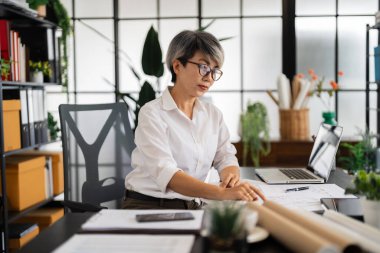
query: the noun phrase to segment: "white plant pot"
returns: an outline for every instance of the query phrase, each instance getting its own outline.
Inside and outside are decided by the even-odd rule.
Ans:
[[[380,201],[367,200],[366,198],[361,198],[361,202],[364,216],[364,222],[368,224],[380,229]]]
[[[38,72],[33,71],[32,73],[31,71],[31,82],[40,83],[42,84],[43,82],[43,73],[42,71],[38,71]]]
[[[38,17],[42,17],[40,18],[46,17],[46,5],[39,5],[37,8],[37,13]]]

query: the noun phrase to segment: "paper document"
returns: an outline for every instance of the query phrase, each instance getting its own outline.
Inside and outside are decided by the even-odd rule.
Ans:
[[[261,189],[268,200],[271,200],[293,209],[299,209],[311,211],[320,211],[324,210],[320,202],[320,198],[357,198],[353,195],[344,195],[345,190],[335,184],[295,184],[279,185],[257,184],[257,181],[249,180],[245,180],[250,182],[255,185]],[[286,189],[302,187],[306,186],[310,189],[299,191],[292,191],[286,192]]]
[[[105,234],[79,234],[74,236],[54,251],[54,253],[102,253],[106,252],[109,253],[118,252],[141,253],[149,253],[153,252],[158,253],[190,253],[195,239],[195,235],[137,235]]]
[[[137,222],[136,217],[137,214],[171,213],[179,212],[181,210],[119,210],[103,209],[98,213],[91,217],[87,222],[82,225],[82,230],[87,231],[129,231],[140,230],[155,231],[153,230],[162,231],[179,231],[192,233],[193,232],[200,232],[204,210],[186,210],[186,212],[191,212],[195,218],[194,220],[184,220],[161,222]]]

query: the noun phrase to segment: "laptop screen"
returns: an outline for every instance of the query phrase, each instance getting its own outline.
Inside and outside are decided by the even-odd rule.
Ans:
[[[331,170],[340,141],[343,130],[343,128],[339,126],[333,126],[326,124],[322,123],[317,134],[309,160],[309,169],[310,167],[315,171],[313,172],[324,178],[327,180]]]

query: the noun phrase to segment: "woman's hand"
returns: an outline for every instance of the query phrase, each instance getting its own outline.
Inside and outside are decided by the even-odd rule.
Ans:
[[[239,167],[231,166],[223,169],[220,174],[220,181],[221,179],[220,187],[226,188],[230,188],[235,186],[239,184],[240,182],[240,172]]]
[[[258,196],[259,197],[264,201],[267,199],[260,189],[253,185],[247,182],[243,182],[233,187],[224,189],[224,199],[229,200],[237,200],[254,201],[258,200]]]

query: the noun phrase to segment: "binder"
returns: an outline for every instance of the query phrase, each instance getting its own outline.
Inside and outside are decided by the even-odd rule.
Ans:
[[[43,144],[48,142],[48,118],[47,107],[47,103],[46,99],[47,97],[46,90],[40,90],[40,100],[42,104],[40,108],[41,108],[41,116],[42,120],[41,127],[41,134]]]
[[[30,146],[32,146],[36,144],[35,130],[34,128],[35,124],[34,119],[34,109],[33,102],[32,89],[28,89],[27,91],[28,109],[28,117],[29,121],[28,124],[29,126]]]
[[[21,111],[21,144],[23,148],[31,145],[30,142],[29,130],[28,119],[28,110],[27,91],[25,90],[20,90]]]
[[[41,132],[41,126],[40,107],[39,94],[37,89],[32,89],[31,91],[31,95],[34,103],[32,104],[33,108],[34,125],[35,143],[35,144],[39,144],[42,143]]]

